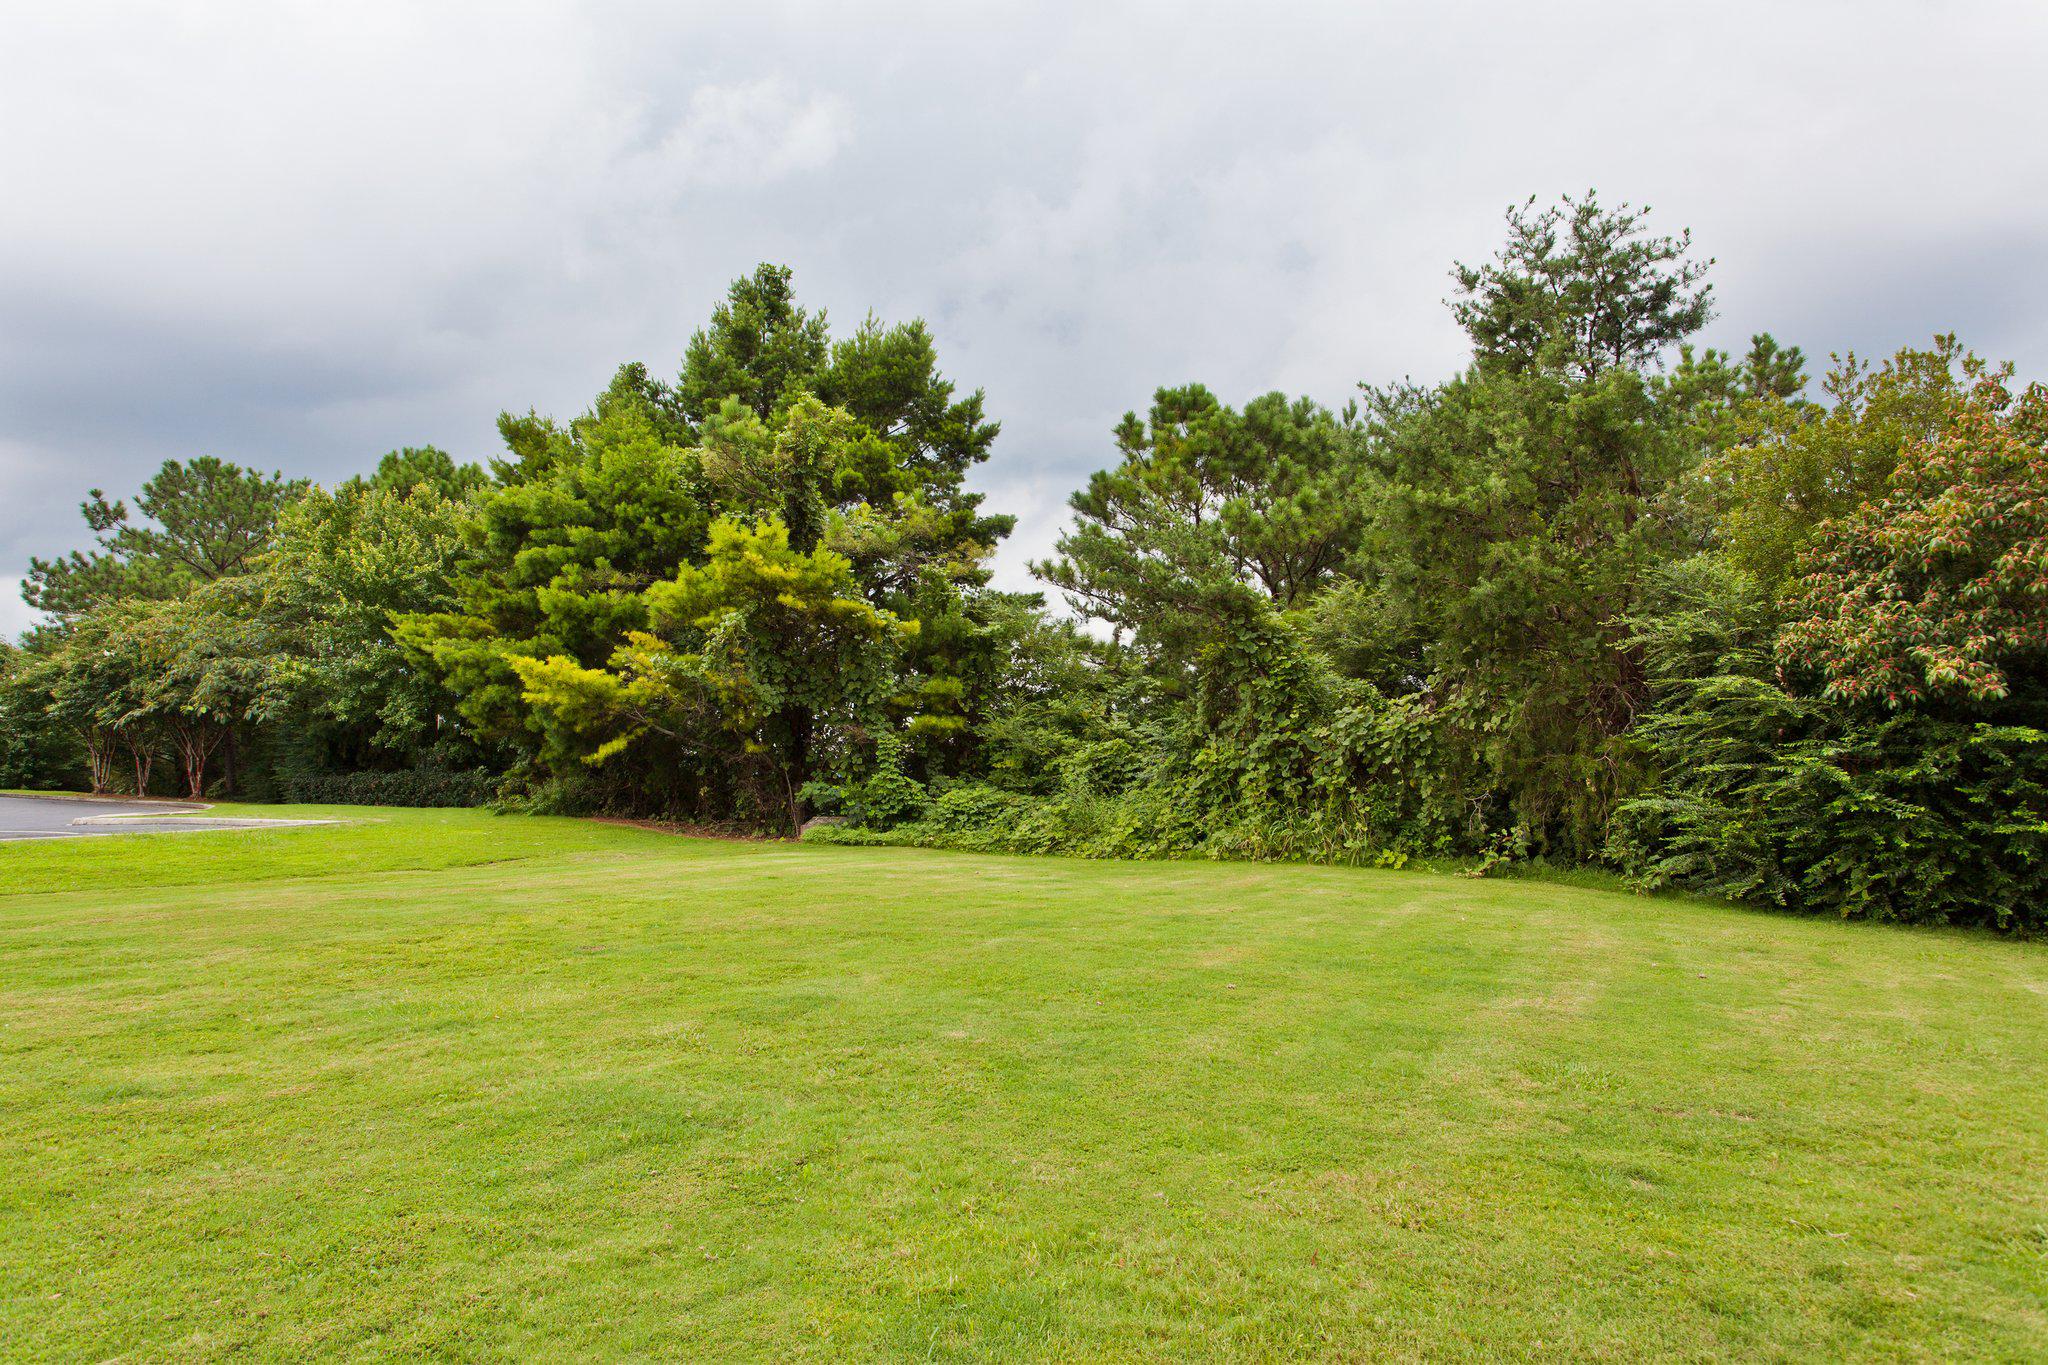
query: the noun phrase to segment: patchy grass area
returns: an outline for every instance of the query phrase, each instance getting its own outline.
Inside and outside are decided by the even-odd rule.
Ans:
[[[628,828],[467,812],[340,811],[351,825],[0,846],[0,1341],[8,1358],[295,1356],[934,1358],[2039,1358],[2048,1353],[2048,946],[1802,920],[1576,887],[1320,868],[1080,862],[680,839]]]

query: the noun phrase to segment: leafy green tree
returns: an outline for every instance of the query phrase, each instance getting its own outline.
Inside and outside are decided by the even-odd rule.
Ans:
[[[48,713],[49,698],[39,685],[36,653],[0,638],[0,788],[56,788],[75,780],[75,748]]]
[[[311,489],[283,511],[271,547],[256,562],[253,612],[269,674],[259,712],[265,719],[289,723],[300,737],[323,745],[327,764],[358,768],[418,755],[442,738],[441,719],[455,705],[432,672],[421,670],[392,636],[392,623],[402,616],[452,611],[456,608],[455,573],[478,532],[479,518],[471,497],[476,483],[449,464],[409,451],[387,456],[373,479],[350,479],[333,490]]]
[[[955,386],[939,374],[935,342],[922,320],[889,327],[871,315],[851,336],[833,342],[824,313],[810,314],[796,304],[789,268],[764,264],[733,285],[708,327],[693,335],[672,395],[693,436],[748,412],[765,424],[776,425],[804,394],[849,415],[894,453],[889,463],[937,509],[962,514],[961,534],[990,543],[1009,532],[1011,518],[974,516],[982,497],[963,488],[967,471],[987,458],[1000,427],[985,417],[982,391],[955,398]],[[669,401],[665,389],[653,406]]]
[[[1410,666],[1468,726],[1472,744],[1486,754],[1521,823],[1579,853],[1594,845],[1608,803],[1627,778],[1610,741],[1627,729],[1644,697],[1641,663],[1620,622],[1636,605],[1640,577],[1674,549],[1670,526],[1652,514],[1653,500],[1683,466],[1677,419],[1639,374],[1618,367],[1589,380],[1560,367],[1518,371],[1479,369],[1386,415],[1371,446],[1378,493],[1361,576],[1372,592],[1368,601],[1409,626],[1414,661]]]
[[[1938,337],[1931,348],[1905,348],[1876,368],[1849,354],[1838,362],[1825,381],[1825,406],[1746,384],[1747,398],[1720,412],[1704,457],[1677,491],[1678,500],[1704,529],[1704,538],[1770,592],[1788,582],[1797,556],[1823,523],[1846,516],[1866,502],[1884,496],[1904,450],[1937,435],[1965,404],[1972,385],[1994,374],[1951,335]]]
[[[141,488],[135,507],[148,521],[136,522],[123,499],[110,501],[96,488],[80,508],[99,548],[53,560],[32,558],[22,594],[31,606],[61,617],[84,611],[97,604],[128,597],[161,598],[175,596],[198,584],[241,574],[266,544],[280,508],[305,487],[304,482],[260,473],[208,456],[188,462],[168,461]]]
[[[1882,496],[1823,526],[1800,556],[1777,649],[1787,666],[1819,677],[1828,696],[1898,708],[1940,699],[1983,705],[2019,695],[2036,707],[2032,719],[2048,722],[2048,389],[2034,384],[2016,399],[2000,378],[1984,377],[1937,437],[1907,444]]]
[[[1067,766],[1082,752],[1117,745],[1131,758],[1134,778],[1143,743],[1128,713],[1145,710],[1142,700],[1130,705],[1126,693],[1144,686],[1124,664],[1128,651],[1088,637],[1072,621],[1048,616],[1036,595],[1006,594],[983,599],[991,635],[1000,643],[989,666],[989,681],[973,716],[974,732],[983,749],[977,775],[1008,791],[1047,794],[1060,789]]]
[[[125,602],[104,610],[113,639],[135,658],[132,708],[119,721],[125,727],[147,726],[160,733],[177,760],[186,796],[197,798],[207,795],[216,758],[226,757],[225,785],[235,786],[234,758],[237,736],[258,709],[269,680],[246,580],[223,580],[176,599]]]
[[[602,763],[651,733],[660,735],[706,762],[743,764],[757,769],[754,791],[772,793],[793,834],[805,820],[803,789],[811,781],[819,749],[849,728],[878,722],[882,702],[894,686],[893,654],[898,641],[917,628],[871,606],[861,597],[849,561],[827,549],[796,550],[786,527],[773,519],[750,529],[724,518],[711,525],[707,558],[646,592],[649,629],[632,631],[603,668],[586,667],[566,656],[514,661],[528,697],[569,746],[582,746],[588,761]]]
[[[22,674],[22,685],[51,723],[69,735],[84,759],[91,792],[111,791],[125,776],[132,777],[131,792],[146,794],[155,758],[163,739],[153,700],[158,660],[147,645],[141,617],[156,604],[140,599],[111,601],[36,634]]]
[[[134,677],[111,652],[93,650],[89,641],[74,633],[36,659],[19,684],[54,725],[69,736],[84,759],[89,792],[97,795],[111,790],[121,753],[121,722],[129,709],[123,698]]]

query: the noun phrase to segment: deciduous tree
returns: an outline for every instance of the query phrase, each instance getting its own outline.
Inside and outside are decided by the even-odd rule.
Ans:
[[[1875,701],[1893,709],[1939,700],[1992,704],[2023,690],[2037,703],[2048,697],[2048,389],[2034,384],[2016,399],[1999,378],[1985,377],[1935,438],[1906,445],[1884,495],[1823,526],[1802,554],[1778,648],[1786,665],[1818,675],[1828,696],[1851,701]]]

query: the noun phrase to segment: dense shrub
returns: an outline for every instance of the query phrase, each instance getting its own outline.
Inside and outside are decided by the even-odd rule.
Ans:
[[[389,771],[322,772],[286,772],[277,781],[278,798],[290,804],[371,805],[410,807],[464,807],[484,805],[498,794],[501,778],[484,769],[464,770],[423,767]]]
[[[1021,791],[980,782],[951,784],[912,820],[867,813],[849,799],[852,825],[812,834],[825,842],[917,844],[971,850],[1110,858],[1199,858],[1395,865],[1414,855],[1442,856],[1476,852],[1508,807],[1485,783],[1478,764],[1457,754],[1451,712],[1414,697],[1386,698],[1372,687],[1337,677],[1285,619],[1262,609],[1246,615],[1237,637],[1204,651],[1197,704],[1170,722],[1052,746],[1042,754],[1058,785],[1051,791]]]
[[[5,640],[0,640],[0,789],[15,788],[53,789],[77,784],[85,769],[76,740],[65,734],[46,709],[48,700],[26,676],[28,657]]]
[[[1857,709],[1788,687],[1770,663],[1769,607],[1742,576],[1707,557],[1672,572],[1669,599],[1638,625],[1657,684],[1657,704],[1637,727],[1637,743],[1663,777],[1654,788],[1619,808],[1609,854],[1644,887],[1674,886],[1782,908],[1893,922],[1975,924],[2007,929],[2048,929],[2048,735],[2032,727],[1973,717]]]
[[[1656,794],[1629,803],[1616,824],[1615,854],[1647,887],[1676,886],[1782,908],[1893,922],[1982,925],[2009,930],[2048,930],[2048,733],[2025,727],[1903,716],[1817,732],[1792,742],[1771,743],[1769,732],[1673,747],[1670,757],[1701,757]],[[1756,760],[1740,765],[1707,757],[1714,748],[1761,740]],[[1791,708],[1758,690],[1753,713],[1764,726]]]
[[[855,823],[874,828],[887,828],[916,819],[929,803],[926,789],[904,770],[904,744],[895,735],[884,732],[878,739],[871,772],[863,780],[846,787],[841,809]]]

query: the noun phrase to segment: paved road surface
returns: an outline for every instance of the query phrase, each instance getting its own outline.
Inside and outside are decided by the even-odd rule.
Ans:
[[[279,824],[324,823],[238,819],[201,819],[181,818],[97,820],[101,816],[172,816],[205,809],[195,804],[66,798],[0,796],[0,841],[73,837],[142,832],[176,832],[261,827]]]

